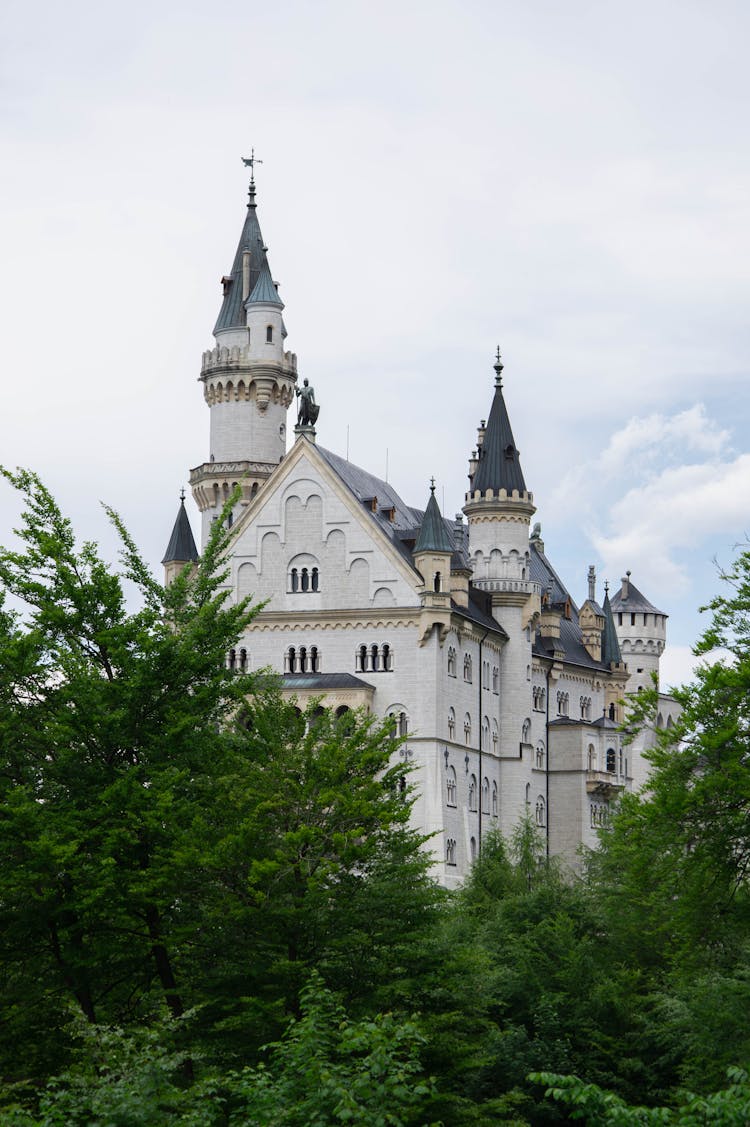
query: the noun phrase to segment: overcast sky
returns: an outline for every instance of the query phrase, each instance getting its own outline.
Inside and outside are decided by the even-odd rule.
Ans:
[[[40,471],[82,534],[115,551],[99,501],[116,507],[157,569],[189,470],[208,456],[208,414],[197,379],[244,218],[247,176],[239,158],[256,149],[259,219],[284,301],[288,340],[321,405],[319,443],[357,462],[390,479],[408,503],[425,506],[431,474],[449,516],[463,505],[468,457],[492,399],[494,346],[502,348],[506,396],[528,486],[534,493],[548,554],[580,603],[589,562],[615,587],[624,571],[670,617],[667,680],[682,680],[701,620],[697,610],[719,587],[714,558],[726,565],[750,528],[749,348],[750,154],[748,145],[750,9],[746,3],[634,2],[282,2],[30,3],[5,0],[0,17],[0,200],[3,407],[0,419],[0,461]],[[15,516],[13,497],[0,491],[0,533],[6,538]]]

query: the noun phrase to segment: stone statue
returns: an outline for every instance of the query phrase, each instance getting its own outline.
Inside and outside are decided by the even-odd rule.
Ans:
[[[304,384],[302,388],[295,388],[295,394],[299,399],[297,426],[314,426],[319,414],[319,406],[315,403],[314,388],[309,385],[308,379],[304,379]]]
[[[539,540],[541,537],[541,526],[540,522],[536,522],[533,526],[532,532],[530,538],[532,540]]]

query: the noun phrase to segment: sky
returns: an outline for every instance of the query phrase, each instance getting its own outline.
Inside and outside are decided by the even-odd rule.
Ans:
[[[37,470],[85,539],[99,540],[108,559],[118,550],[100,501],[117,509],[157,573],[190,469],[208,458],[208,414],[198,379],[243,221],[248,179],[240,158],[256,150],[259,219],[285,306],[288,343],[321,403],[318,442],[390,480],[409,504],[424,507],[432,474],[447,516],[463,505],[468,459],[493,395],[495,346],[503,351],[505,393],[527,484],[533,492],[548,556],[580,604],[589,563],[615,588],[627,569],[643,594],[670,616],[663,679],[677,684],[691,675],[690,649],[705,623],[697,610],[720,589],[720,575],[750,531],[750,274],[750,147],[748,143],[750,7],[732,2],[481,0],[209,2],[5,2],[0,13],[0,293],[4,399],[0,420],[0,463]],[[6,542],[18,518],[17,498],[0,488],[0,535]]]

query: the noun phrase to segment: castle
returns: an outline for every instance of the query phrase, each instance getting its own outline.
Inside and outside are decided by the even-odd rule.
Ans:
[[[396,753],[413,768],[415,824],[430,836],[436,877],[449,887],[459,884],[489,831],[498,827],[507,836],[527,812],[542,830],[549,852],[575,868],[621,791],[644,783],[646,734],[625,745],[620,730],[623,695],[650,685],[665,644],[666,618],[626,577],[618,591],[598,602],[594,569],[589,567],[587,597],[579,607],[546,556],[532,494],[526,486],[503,392],[503,365],[497,352],[488,415],[478,429],[463,514],[450,521],[441,516],[432,486],[423,510],[406,504],[391,485],[317,443],[314,391],[298,383],[296,354],[285,350],[284,306],[273,281],[258,220],[255,185],[251,177],[247,211],[231,272],[222,278],[223,299],[214,330],[215,347],[203,354],[200,377],[210,414],[209,458],[190,472],[191,491],[202,516],[202,542],[237,485],[242,497],[232,511],[231,587],[237,599],[248,595],[266,604],[227,661],[238,670],[271,668],[283,675],[283,692],[302,705],[316,697],[340,714],[356,707],[394,717],[397,731],[407,737]],[[183,502],[163,561],[167,580],[198,555]],[[298,424],[287,453],[287,414],[298,398]],[[660,723],[671,724],[676,705],[666,696],[660,702]]]

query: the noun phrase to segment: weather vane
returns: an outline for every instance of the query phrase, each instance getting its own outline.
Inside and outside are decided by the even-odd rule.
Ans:
[[[254,165],[257,163],[264,163],[260,158],[255,158],[254,153],[254,148],[251,148],[251,158],[241,158],[244,165],[251,168],[251,182],[254,182]]]

